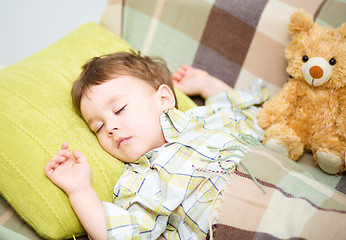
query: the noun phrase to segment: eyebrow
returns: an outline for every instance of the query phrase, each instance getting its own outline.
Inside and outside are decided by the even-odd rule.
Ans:
[[[117,101],[117,100],[126,96],[128,95],[124,94],[120,94],[115,96],[114,96],[108,100],[105,104],[105,106],[106,106]],[[87,119],[87,121],[86,122],[88,123],[89,127],[93,122],[94,121],[93,118],[89,118],[91,119]]]
[[[105,105],[108,105],[117,101],[117,100],[126,96],[126,94],[120,94],[115,96],[114,96],[107,101]]]

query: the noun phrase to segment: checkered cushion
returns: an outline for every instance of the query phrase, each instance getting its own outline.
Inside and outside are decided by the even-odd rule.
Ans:
[[[163,1],[149,0],[144,1],[128,0],[124,1],[118,0],[109,0],[107,9],[101,23],[118,34],[143,54],[161,56],[166,60],[171,71],[175,71],[181,64],[185,63],[205,70],[237,89],[244,89],[258,77],[263,78],[268,85],[272,94],[276,92],[287,80],[286,66],[287,62],[284,56],[284,50],[290,40],[288,26],[290,15],[298,9],[303,8],[316,17],[323,4],[323,0],[296,1],[278,0],[234,0],[230,1],[222,0],[167,0]]]

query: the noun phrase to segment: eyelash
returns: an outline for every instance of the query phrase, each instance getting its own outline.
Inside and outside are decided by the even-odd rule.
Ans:
[[[124,110],[127,105],[126,103],[122,108],[115,112],[115,115],[117,115]],[[100,132],[100,131],[104,125],[103,123],[96,131],[96,134]]]
[[[120,112],[124,110],[127,105],[126,103],[123,107],[116,112],[115,113],[116,115],[120,113]]]
[[[96,134],[100,132],[100,131],[104,125],[103,123],[96,131],[95,134],[96,132]]]

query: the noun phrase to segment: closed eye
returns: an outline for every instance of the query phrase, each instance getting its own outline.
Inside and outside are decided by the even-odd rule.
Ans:
[[[126,108],[127,104],[124,105],[124,106],[114,113],[117,115],[119,114]],[[101,131],[104,126],[104,124],[103,124],[94,132],[97,134]]]
[[[103,123],[96,131],[95,134],[96,132],[96,134],[100,132],[104,125]]]
[[[127,105],[126,103],[122,108],[115,112],[116,115],[120,113],[124,110]]]

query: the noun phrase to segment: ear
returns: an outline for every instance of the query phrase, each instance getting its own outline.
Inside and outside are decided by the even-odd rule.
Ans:
[[[291,15],[290,22],[288,28],[288,29],[292,36],[296,35],[302,32],[306,32],[310,30],[313,27],[314,23],[312,16],[305,10],[301,9],[300,10],[296,12]]]
[[[346,23],[343,23],[337,30],[340,32],[344,39],[346,39]]]
[[[175,104],[175,99],[173,91],[170,87],[164,84],[163,84],[158,88],[157,93],[156,93],[160,100],[160,102],[163,112],[168,110],[174,108]]]

